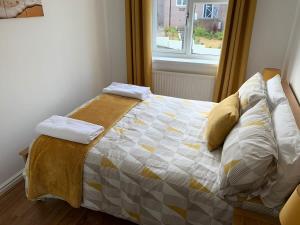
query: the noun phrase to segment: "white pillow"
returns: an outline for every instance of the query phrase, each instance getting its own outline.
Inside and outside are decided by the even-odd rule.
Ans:
[[[235,126],[227,137],[223,146],[221,162],[219,173],[220,188],[218,194],[223,198],[229,199],[234,201],[236,194],[242,194],[246,196],[255,195],[259,195],[262,186],[268,183],[268,179],[271,173],[275,172],[276,168],[276,161],[278,154],[277,146],[274,134],[271,116],[269,110],[266,98],[262,100],[242,115],[237,125]]]
[[[298,128],[290,107],[288,101],[285,101],[277,106],[272,114],[275,133],[276,138],[279,149],[279,156],[277,168],[277,172],[273,178],[273,181],[268,184],[265,190],[261,195],[261,199],[265,205],[272,208],[281,205],[289,196],[295,188],[300,182],[300,132]]]
[[[281,79],[280,75],[276,75],[271,79],[266,82],[267,86],[267,88],[268,100],[272,109],[273,109],[279,104],[287,99],[283,90],[281,83]]]
[[[263,79],[262,75],[259,73],[257,73],[250,78],[240,87],[239,92],[240,102],[241,114],[242,114],[252,107],[262,99],[267,97],[267,92],[265,82]]]

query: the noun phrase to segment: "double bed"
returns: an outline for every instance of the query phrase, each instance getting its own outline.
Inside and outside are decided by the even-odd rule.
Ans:
[[[93,210],[100,211],[140,224],[152,225],[171,224],[193,224],[214,225],[231,224],[233,211],[233,205],[221,198],[217,194],[220,183],[218,176],[222,153],[221,149],[210,152],[207,148],[207,143],[205,135],[208,114],[216,103],[181,99],[156,95],[152,95],[148,99],[139,103],[126,114],[107,132],[105,136],[88,151],[84,164],[83,173],[82,206]],[[267,208],[259,201],[245,201],[238,203],[240,207],[249,208],[265,213],[274,214],[278,213],[279,208]],[[289,86],[285,84],[286,94],[295,113],[299,112],[299,106],[296,102]],[[24,174],[26,182],[26,191],[29,185],[28,176],[29,159],[27,160],[26,167]],[[58,196],[44,195],[40,198],[55,198]]]

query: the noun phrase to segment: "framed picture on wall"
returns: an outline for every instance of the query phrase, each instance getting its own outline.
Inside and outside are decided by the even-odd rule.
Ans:
[[[18,18],[35,17],[44,16],[44,14],[41,0],[0,0],[0,19]]]

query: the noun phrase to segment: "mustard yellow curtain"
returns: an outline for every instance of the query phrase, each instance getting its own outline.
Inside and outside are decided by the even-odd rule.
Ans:
[[[126,0],[125,4],[126,24],[126,42],[127,64],[127,73],[128,83],[131,84],[147,86],[151,87],[152,81],[152,15],[152,0]]]
[[[213,101],[218,102],[236,92],[244,81],[247,65],[252,31],[256,8],[256,0],[229,0],[228,10],[221,56],[216,80]]]

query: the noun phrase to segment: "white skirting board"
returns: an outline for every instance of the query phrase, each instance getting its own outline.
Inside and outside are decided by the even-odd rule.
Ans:
[[[11,189],[18,183],[23,179],[23,170],[25,169],[23,169],[19,171],[14,175],[6,181],[4,183],[0,184],[0,196],[7,192]]]

